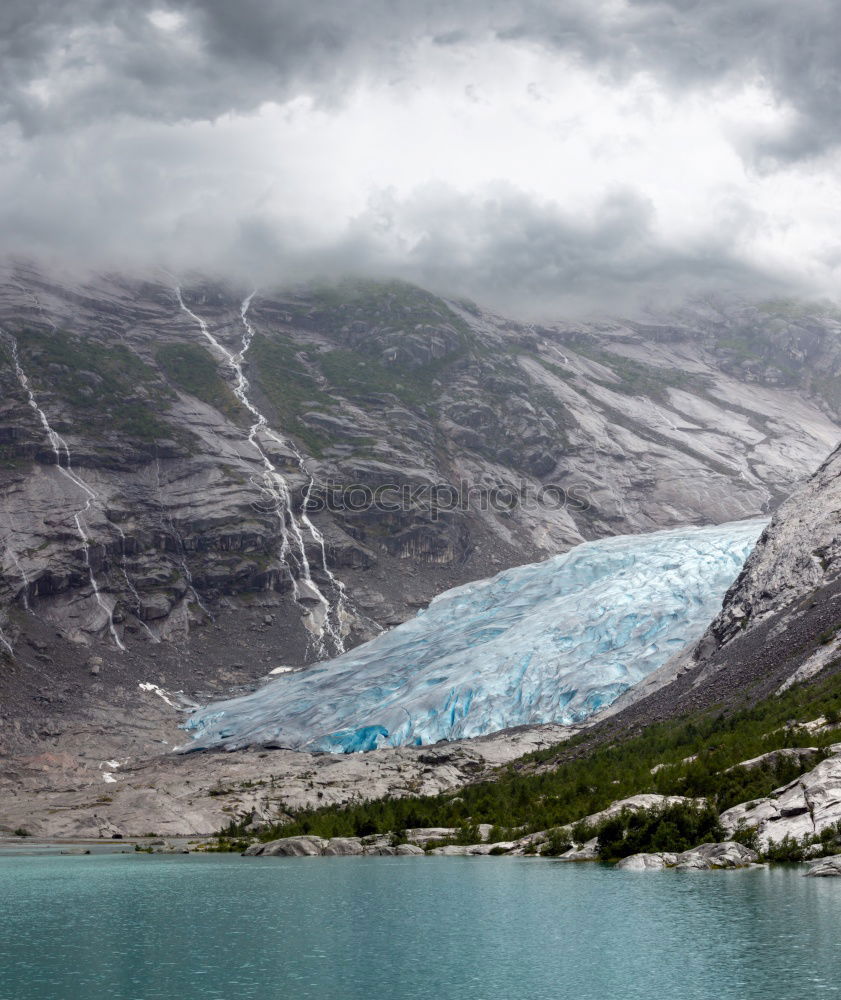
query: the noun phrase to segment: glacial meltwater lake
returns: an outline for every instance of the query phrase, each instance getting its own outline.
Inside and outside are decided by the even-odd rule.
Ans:
[[[4,1000],[359,1000],[789,1000],[841,995],[841,880],[803,879],[801,867],[708,873],[631,873],[600,866],[531,859],[427,858],[243,859],[237,856],[110,856],[78,857],[0,857],[0,997]]]

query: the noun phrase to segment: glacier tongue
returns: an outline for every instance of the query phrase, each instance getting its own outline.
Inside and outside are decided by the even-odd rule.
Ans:
[[[700,634],[719,609],[723,595],[739,571],[767,521],[753,520],[708,527],[674,529],[643,535],[619,536],[581,544],[564,554],[447,591],[414,618],[343,655],[271,682],[252,694],[202,708],[185,724],[195,742],[182,749],[268,745],[314,751],[353,752],[389,745],[422,744],[481,735],[521,724],[577,723],[609,703]]]

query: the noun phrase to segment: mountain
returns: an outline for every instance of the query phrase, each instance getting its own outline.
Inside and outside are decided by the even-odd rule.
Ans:
[[[177,711],[250,691],[269,673],[338,654],[409,618],[442,591],[565,551],[580,541],[765,515],[821,461],[840,436],[841,322],[831,309],[788,303],[704,302],[653,320],[526,324],[399,283],[345,282],[287,290],[239,288],[210,279],[107,275],[75,281],[23,263],[6,264],[0,276],[0,737],[7,804],[18,794],[24,816],[37,800],[45,824],[90,831],[149,814],[177,828],[201,829],[228,804],[213,791],[226,782],[260,782],[268,765],[251,751],[221,769],[217,756],[171,759],[167,751],[184,740]],[[552,726],[542,731],[440,748],[401,748],[388,759],[339,763],[321,793],[337,802],[355,794],[447,787],[561,736]],[[270,764],[294,779],[285,800],[304,804],[314,793],[306,756],[275,751]]]
[[[215,618],[226,634],[251,613],[276,652],[269,665],[302,663],[338,652],[407,617],[444,589],[565,550],[584,539],[690,524],[719,523],[767,512],[821,460],[839,436],[840,323],[834,313],[791,306],[695,306],[663,325],[617,322],[536,326],[504,320],[467,303],[449,302],[406,284],[359,282],[281,292],[238,290],[210,281],[138,280],[110,275],[72,284],[20,265],[7,267],[0,286],[0,435],[3,505],[0,607],[22,609],[28,604],[72,642],[104,640],[106,647],[180,639]],[[22,625],[0,619],[6,635]]]
[[[841,448],[837,448],[812,476],[779,507],[724,599],[722,609],[701,637],[613,707],[636,702],[635,711],[670,713],[679,705],[700,707],[781,693],[796,683],[841,669]]]
[[[724,835],[762,851],[770,861],[798,861],[838,851],[841,846],[841,634],[841,451],[839,447],[775,514],[724,598],[723,607],[700,638],[582,728],[554,735],[555,745],[504,762],[507,766],[483,771],[441,794],[376,795],[373,801],[348,800],[339,807],[314,800],[259,833],[263,839],[313,834],[325,837],[382,834],[415,825],[441,828],[454,844],[474,844],[483,823],[498,853],[523,853],[524,848],[577,860],[591,852],[597,837],[651,829],[651,841],[628,851],[671,851],[698,800],[720,820]],[[623,807],[653,809],[642,822],[623,821],[598,829],[580,821],[591,814],[619,816]],[[682,817],[661,811],[676,795],[690,808]],[[235,821],[228,831],[237,838],[254,837],[255,829]],[[447,848],[453,853],[489,853],[488,844]]]

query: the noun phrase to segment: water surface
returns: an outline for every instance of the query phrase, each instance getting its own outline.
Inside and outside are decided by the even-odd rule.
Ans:
[[[8,1000],[206,1000],[534,1000],[789,1000],[841,996],[841,880],[804,880],[801,867],[713,873],[629,873],[602,867],[530,859],[454,858],[243,859],[237,856],[103,856],[0,858],[0,898],[4,907],[0,946],[0,999]]]

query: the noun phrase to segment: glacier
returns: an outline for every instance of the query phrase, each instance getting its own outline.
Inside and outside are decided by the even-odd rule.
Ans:
[[[664,663],[673,653],[700,635],[721,606],[723,595],[739,572],[767,521],[750,520],[713,526],[672,529],[648,534],[616,536],[580,544],[563,554],[446,591],[413,618],[353,650],[302,671],[284,675],[250,694],[199,709],[184,725],[194,740],[181,750],[223,747],[231,750],[256,745],[335,753],[366,751],[384,746],[417,745],[477,736],[524,724],[581,722]]]

